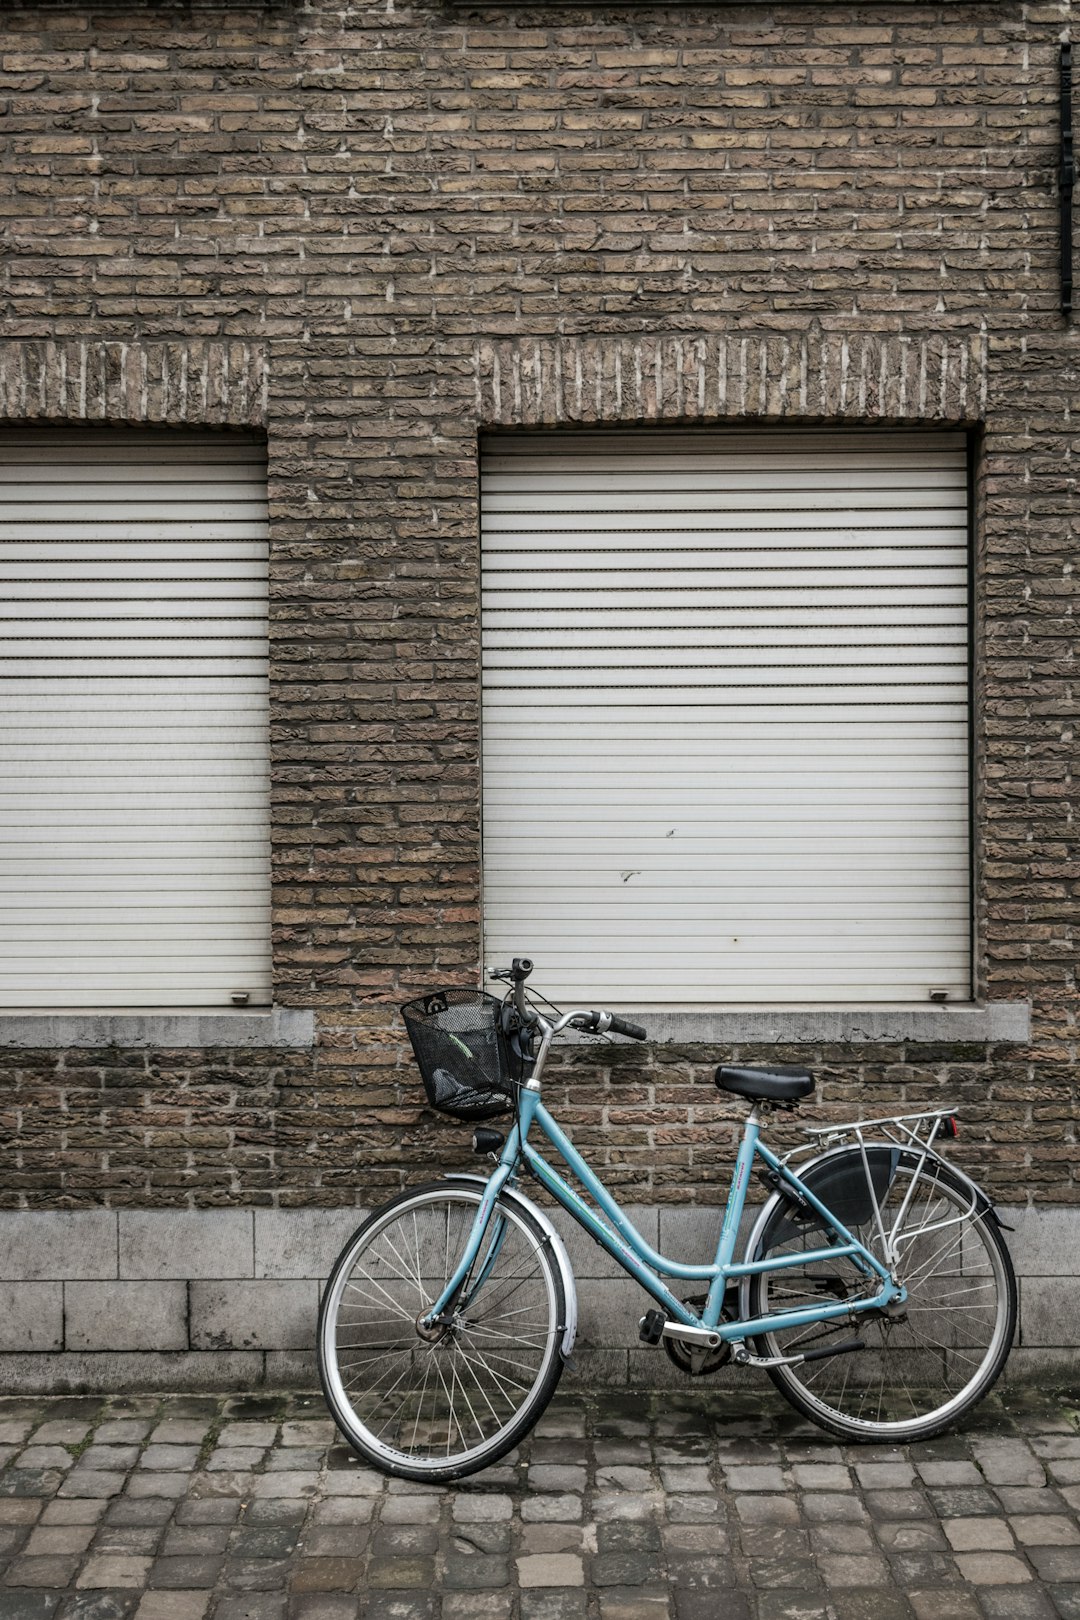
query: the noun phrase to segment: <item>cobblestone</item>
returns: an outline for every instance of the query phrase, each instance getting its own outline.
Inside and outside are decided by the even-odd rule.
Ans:
[[[1080,1505],[1075,1488],[1046,1485],[1044,1470],[1076,1463],[1075,1401],[1030,1394],[987,1402],[966,1431],[920,1447],[854,1448],[809,1435],[793,1416],[761,1402],[696,1391],[635,1402],[632,1416],[619,1398],[561,1399],[512,1459],[453,1488],[384,1479],[337,1443],[316,1397],[301,1395],[191,1402],[168,1396],[135,1403],[0,1400],[0,1428],[24,1448],[0,1460],[0,1620],[716,1620],[976,1620],[1080,1620]],[[223,1452],[234,1466],[198,1472],[192,1464]]]

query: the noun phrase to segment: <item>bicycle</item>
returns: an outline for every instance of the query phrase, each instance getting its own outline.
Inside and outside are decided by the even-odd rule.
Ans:
[[[705,1265],[677,1263],[652,1249],[542,1104],[541,1079],[552,1042],[567,1029],[644,1040],[645,1029],[608,1011],[578,1009],[545,1018],[524,988],[533,964],[518,958],[499,977],[511,986],[503,1000],[471,989],[438,991],[402,1008],[430,1103],[459,1118],[476,1121],[514,1110],[509,1134],[480,1125],[473,1146],[497,1159],[490,1176],[453,1175],[404,1193],[375,1211],[345,1245],[324,1291],[318,1327],[318,1362],[324,1394],[340,1432],[357,1454],[386,1473],[414,1480],[453,1481],[480,1470],[510,1451],[542,1415],[573,1352],[577,1322],[576,1285],[565,1247],[549,1216],[520,1190],[519,1174],[527,1171],[657,1302],[639,1321],[639,1339],[664,1351],[689,1376],[704,1376],[727,1363],[764,1370],[799,1412],[845,1440],[896,1443],[929,1438],[953,1424],[985,1396],[1003,1370],[1015,1329],[1018,1292],[1001,1222],[983,1190],[942,1156],[940,1145],[957,1134],[951,1107],[809,1129],[810,1141],[779,1158],[761,1138],[773,1112],[792,1109],[814,1091],[813,1077],[805,1069],[720,1067],[717,1088],[750,1102],[713,1260]],[[742,1262],[734,1254],[752,1168],[759,1165],[770,1194],[753,1225]],[[535,1147],[536,1134],[547,1139],[592,1202],[586,1202]],[[680,1299],[664,1278],[697,1287],[694,1296]]]

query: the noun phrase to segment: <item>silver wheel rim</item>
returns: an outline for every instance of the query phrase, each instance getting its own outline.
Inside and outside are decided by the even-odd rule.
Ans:
[[[388,1210],[359,1236],[335,1275],[323,1318],[321,1352],[328,1392],[343,1429],[368,1455],[391,1466],[438,1471],[465,1468],[502,1447],[509,1430],[528,1426],[528,1413],[542,1394],[560,1332],[555,1276],[542,1240],[513,1208],[499,1204],[506,1232],[495,1256],[489,1257],[494,1218],[471,1276],[475,1280],[490,1257],[491,1263],[482,1284],[457,1317],[454,1329],[433,1341],[423,1338],[415,1325],[453,1274],[483,1190],[433,1190]]]
[[[914,1238],[906,1247],[899,1274],[910,1292],[905,1321],[890,1323],[860,1313],[854,1326],[848,1319],[764,1336],[768,1355],[792,1355],[832,1338],[863,1338],[867,1350],[776,1370],[813,1415],[853,1432],[887,1439],[943,1426],[977,1401],[1000,1367],[1010,1331],[1009,1285],[1000,1251],[978,1215],[952,1226]],[[966,1191],[945,1180],[927,1181],[925,1193],[920,1179],[904,1229],[915,1231],[949,1215],[960,1215],[971,1203]],[[800,1291],[801,1268],[762,1276],[761,1313],[808,1302],[809,1290]],[[909,1166],[901,1165],[884,1213],[896,1209],[911,1179]],[[849,1263],[808,1267],[808,1276],[853,1278]],[[880,1244],[867,1225],[853,1231],[874,1253],[880,1253]],[[820,1231],[801,1241],[803,1247],[821,1247],[824,1241]],[[794,1252],[799,1243],[779,1244],[771,1253]]]

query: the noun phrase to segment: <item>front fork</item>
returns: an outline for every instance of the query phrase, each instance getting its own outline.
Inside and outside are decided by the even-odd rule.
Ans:
[[[491,1224],[491,1231],[487,1253],[479,1270],[466,1291],[462,1293],[455,1303],[456,1310],[465,1311],[490,1275],[499,1254],[508,1229],[508,1222],[502,1214],[496,1213]]]
[[[467,1307],[490,1275],[505,1239],[508,1223],[501,1214],[495,1214],[499,1195],[512,1173],[517,1156],[516,1150],[511,1158],[504,1149],[499,1164],[486,1184],[464,1251],[451,1277],[438,1297],[421,1319],[424,1326],[435,1326],[448,1315]],[[472,1274],[494,1214],[495,1222],[486,1254],[475,1279]],[[516,1129],[511,1134],[511,1142],[517,1135]]]

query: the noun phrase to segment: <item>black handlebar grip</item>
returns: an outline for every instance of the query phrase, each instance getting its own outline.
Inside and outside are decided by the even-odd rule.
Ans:
[[[643,1041],[648,1039],[647,1032],[642,1026],[613,1014],[609,1027],[610,1032],[620,1034],[635,1040]]]

